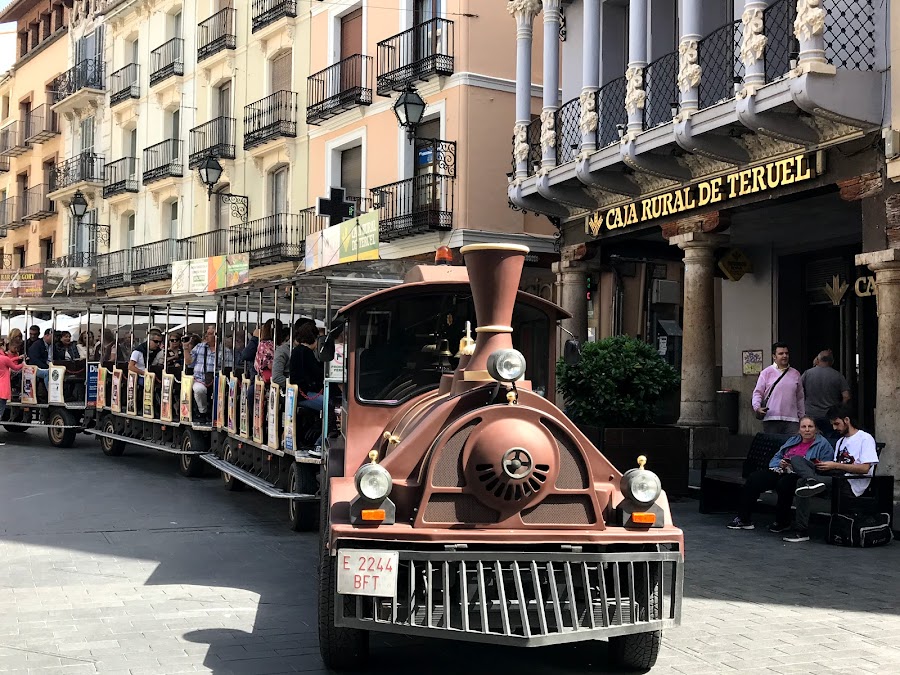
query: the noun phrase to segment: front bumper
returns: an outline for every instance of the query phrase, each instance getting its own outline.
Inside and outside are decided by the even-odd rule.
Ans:
[[[396,599],[338,594],[335,604],[335,625],[366,630],[523,646],[537,646],[574,642],[659,630],[680,624],[683,585],[683,560],[681,552],[566,553],[455,551],[420,551],[400,550]]]

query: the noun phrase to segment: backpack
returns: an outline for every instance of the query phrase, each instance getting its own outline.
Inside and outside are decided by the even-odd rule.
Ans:
[[[870,547],[886,545],[891,542],[893,536],[891,528],[891,515],[886,513],[874,514],[854,514],[833,514],[830,520],[827,537],[827,543],[840,546]]]

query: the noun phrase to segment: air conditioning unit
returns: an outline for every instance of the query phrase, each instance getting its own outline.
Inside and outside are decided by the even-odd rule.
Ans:
[[[652,303],[657,304],[672,304],[674,305],[681,304],[681,291],[679,282],[670,280],[658,279],[654,279],[652,283]]]

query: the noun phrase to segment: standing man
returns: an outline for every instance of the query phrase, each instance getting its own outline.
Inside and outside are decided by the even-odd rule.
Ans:
[[[769,434],[781,434],[788,435],[797,433],[799,420],[805,413],[804,392],[800,373],[789,365],[789,349],[786,343],[777,342],[772,345],[773,364],[761,372],[752,396],[752,405],[758,419],[763,420],[763,432]]]
[[[806,413],[813,417],[820,432],[828,438],[833,438],[835,433],[827,414],[829,409],[840,404],[846,404],[850,399],[850,392],[847,380],[837,371],[833,368],[834,358],[830,350],[824,350],[818,354],[814,366],[803,373],[802,378],[805,399]]]
[[[187,365],[193,364],[193,388],[194,400],[197,406],[199,421],[204,422],[209,421],[208,407],[209,403],[208,394],[209,388],[213,386],[213,381],[216,370],[216,335],[214,326],[208,326],[202,341],[193,348],[190,353],[185,355]]]
[[[795,505],[795,530],[783,539],[787,542],[797,543],[809,541],[808,526],[810,511],[810,498],[824,492],[831,493],[834,475],[851,477],[849,484],[855,496],[860,497],[869,486],[875,467],[879,460],[875,440],[870,434],[855,427],[850,408],[844,404],[830,408],[826,413],[839,438],[836,446],[835,461],[811,461],[804,457],[792,457],[790,461],[792,469],[798,476]]]

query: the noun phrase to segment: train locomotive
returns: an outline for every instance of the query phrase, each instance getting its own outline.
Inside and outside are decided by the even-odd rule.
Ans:
[[[466,266],[421,266],[411,269],[402,284],[371,294],[341,309],[320,352],[324,361],[339,353],[344,361],[339,433],[327,439],[321,479],[321,549],[319,583],[319,640],[323,660],[331,669],[359,669],[366,662],[371,631],[530,647],[607,639],[609,657],[616,665],[637,669],[653,667],[660,649],[662,630],[680,622],[684,537],[673,523],[665,491],[636,448],[635,467],[622,474],[551,401],[555,348],[549,337],[565,313],[554,304],[517,290],[528,248],[519,245],[477,244],[461,248]],[[474,326],[474,340],[467,334],[466,323]]]

